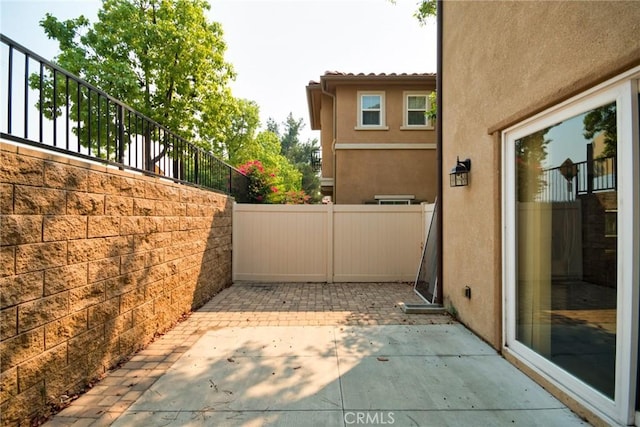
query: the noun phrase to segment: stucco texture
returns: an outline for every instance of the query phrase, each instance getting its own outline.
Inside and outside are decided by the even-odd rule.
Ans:
[[[502,324],[501,285],[501,166],[500,130],[640,63],[640,8],[638,2],[503,2],[463,1],[459,2],[444,2],[443,19],[442,119],[443,157],[443,291],[446,304],[455,307],[460,319],[495,347],[500,349]],[[455,165],[456,156],[473,160],[469,187],[449,188],[448,170]],[[470,299],[465,298],[463,290],[468,285],[472,291]]]
[[[336,155],[338,168],[336,183],[336,204],[358,204],[375,202],[375,195],[415,195],[415,202],[426,202],[433,203],[436,196],[436,150],[339,150]]]

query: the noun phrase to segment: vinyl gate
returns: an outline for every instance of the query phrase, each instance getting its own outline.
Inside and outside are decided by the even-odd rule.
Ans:
[[[434,205],[430,204],[414,205],[261,205],[235,204],[233,218],[233,281],[285,282],[411,282],[415,280],[423,246],[428,229]]]

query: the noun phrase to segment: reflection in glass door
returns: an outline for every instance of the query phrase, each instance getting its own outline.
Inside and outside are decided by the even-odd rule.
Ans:
[[[616,378],[616,316],[618,217],[616,104],[612,102],[515,140],[516,206],[516,300],[515,339],[529,348],[613,400]]]

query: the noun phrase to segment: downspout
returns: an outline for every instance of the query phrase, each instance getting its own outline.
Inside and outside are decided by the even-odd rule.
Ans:
[[[443,37],[443,18],[444,0],[437,0],[437,59],[436,82],[436,148],[437,170],[437,202],[436,206],[437,224],[437,282],[439,290],[436,296],[436,303],[442,305],[443,303],[443,226],[443,155],[442,151],[443,147],[442,124],[442,104],[443,94],[442,81]]]
[[[321,92],[331,97],[332,99],[332,107],[333,119],[332,128],[332,140],[331,147],[333,159],[333,169],[332,173],[333,179],[333,198],[332,202],[335,203],[337,199],[336,172],[336,152],[335,148],[337,135],[337,123],[336,100],[336,96],[328,91],[325,86],[326,86],[326,80],[321,79]]]

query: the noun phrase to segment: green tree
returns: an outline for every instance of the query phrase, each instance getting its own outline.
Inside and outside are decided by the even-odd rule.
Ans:
[[[279,126],[277,122],[272,118],[268,118],[266,127],[268,128],[266,129],[277,135],[280,135]]]
[[[317,203],[321,200],[320,187],[320,180],[316,171],[313,166],[313,157],[319,149],[317,138],[311,139],[304,143],[300,142],[300,133],[304,128],[304,122],[302,118],[296,120],[290,112],[286,120],[282,123],[284,131],[281,135],[279,132],[279,125],[271,118],[268,120],[267,127],[280,137],[281,145],[281,152],[289,161],[302,175],[302,189],[309,197],[309,202],[313,203]]]
[[[238,165],[248,164],[252,162],[259,161],[269,178],[268,183],[271,189],[265,198],[264,202],[269,203],[287,203],[287,193],[295,193],[301,191],[302,174],[290,162],[286,157],[281,154],[281,146],[279,136],[269,130],[265,130],[257,134],[255,138],[250,141],[239,150],[236,157]]]
[[[617,124],[616,103],[612,103],[592,110],[583,118],[584,130],[583,134],[586,139],[591,140],[595,137],[602,134],[604,138],[604,149],[600,157],[604,158],[617,156]]]
[[[421,0],[418,6],[418,10],[414,14],[414,15],[422,25],[425,25],[429,17],[435,17],[437,13],[437,0]]]
[[[40,22],[47,36],[58,41],[61,53],[54,59],[59,65],[173,131],[180,136],[208,150],[224,151],[219,142],[238,138],[238,112],[250,115],[253,105],[234,100],[228,85],[235,76],[231,65],[224,60],[225,45],[220,24],[208,21],[205,14],[210,5],[204,0],[103,0],[97,21],[93,25],[84,17],[62,21],[49,14]],[[74,131],[82,136],[83,146],[92,145],[100,133],[107,134],[115,131],[115,114],[95,100],[92,105],[88,91],[70,89],[73,96],[68,99],[61,96],[68,89],[62,87],[63,81],[50,78],[45,81],[45,90],[48,100],[44,113],[50,118],[62,114],[62,106],[71,102],[70,118],[78,123]],[[161,154],[176,149],[169,140],[148,133],[143,135],[146,147],[149,151],[152,142],[160,145]],[[90,125],[92,119],[97,121],[101,119],[102,128]],[[131,138],[139,131],[127,129],[127,135]],[[58,98],[52,102],[54,92]],[[38,83],[31,79],[32,86]]]
[[[538,194],[544,189],[546,182],[544,181],[542,165],[547,156],[547,146],[551,140],[546,138],[546,134],[552,128],[546,128],[519,139],[515,144],[517,183],[518,201],[523,202],[533,201]]]
[[[424,26],[427,22],[428,18],[436,16],[437,12],[437,0],[421,0],[417,3],[418,7],[413,16]],[[397,0],[389,0],[391,3],[395,4]]]
[[[227,159],[230,164],[238,164],[245,147],[251,146],[260,123],[259,116],[259,106],[253,101],[241,99],[237,99],[223,107],[227,110],[225,116],[229,118],[229,130],[223,140],[216,141],[214,151],[219,157]]]
[[[295,156],[294,152],[300,143],[299,138],[300,131],[304,128],[304,123],[302,118],[295,120],[291,112],[290,112],[284,124],[284,134],[280,136],[282,154],[291,160],[295,163],[297,163],[297,161],[291,157]]]

